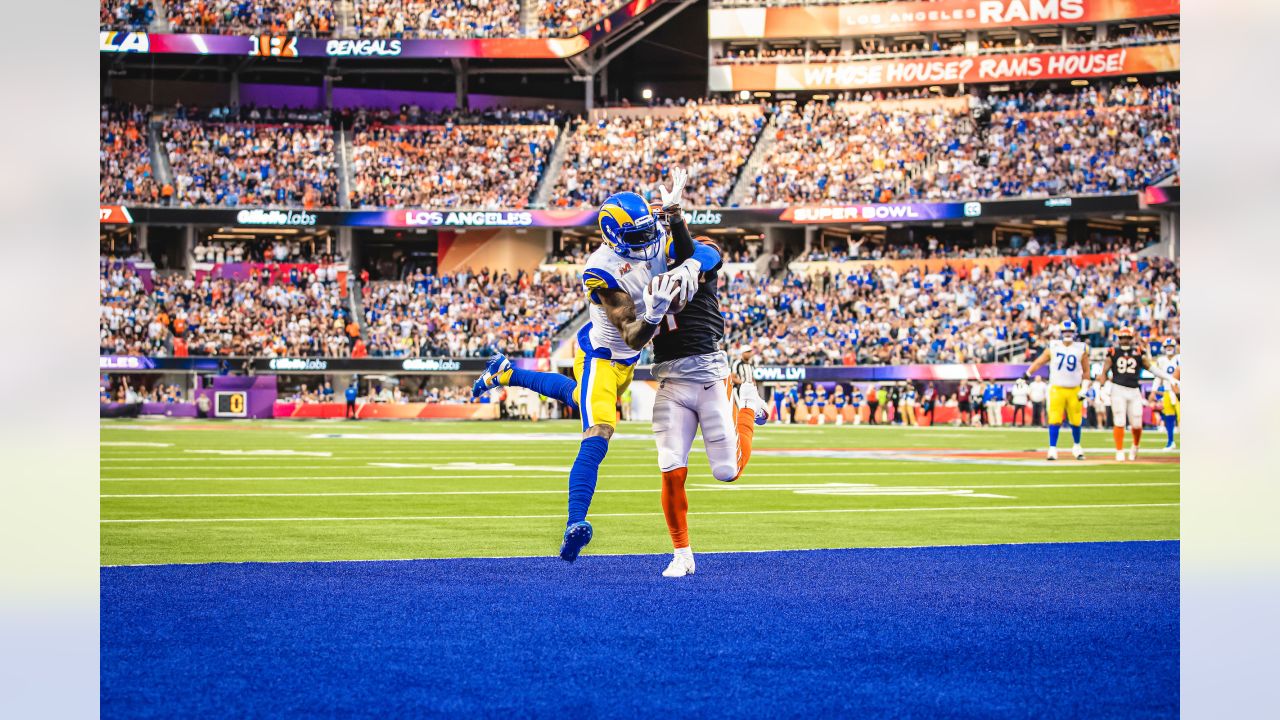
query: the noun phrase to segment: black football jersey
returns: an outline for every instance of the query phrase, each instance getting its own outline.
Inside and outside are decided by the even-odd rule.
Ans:
[[[661,363],[681,358],[712,353],[720,350],[725,331],[725,325],[718,298],[718,272],[720,265],[702,274],[702,280],[694,296],[678,314],[666,316],[653,339],[655,362]]]
[[[1142,352],[1135,346],[1126,351],[1117,347],[1110,349],[1108,361],[1112,382],[1119,386],[1134,388],[1139,387],[1139,371],[1143,367]]]

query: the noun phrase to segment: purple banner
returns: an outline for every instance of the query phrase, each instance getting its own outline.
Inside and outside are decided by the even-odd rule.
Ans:
[[[341,39],[262,34],[246,36],[198,34],[168,34],[137,31],[100,31],[100,52],[159,54],[221,55],[286,58],[317,57],[383,59],[396,58],[453,58],[557,59],[575,55],[590,46],[585,35],[563,38],[407,39]]]
[[[176,403],[144,402],[142,405],[141,415],[158,415],[170,417],[184,417],[193,418],[198,416],[196,405],[193,403]]]
[[[273,418],[273,408],[278,396],[276,375],[268,376],[213,376],[211,387],[198,389],[196,393],[197,397],[203,395],[209,399],[214,417],[225,418]]]

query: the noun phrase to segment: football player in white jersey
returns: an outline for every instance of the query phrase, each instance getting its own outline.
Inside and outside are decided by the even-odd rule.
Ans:
[[[1061,425],[1065,419],[1071,427],[1073,442],[1073,456],[1078,460],[1085,459],[1081,444],[1083,413],[1082,397],[1087,389],[1084,384],[1084,366],[1087,360],[1087,345],[1078,340],[1076,324],[1068,319],[1059,326],[1059,339],[1050,341],[1049,347],[1040,354],[1024,374],[1030,379],[1044,365],[1049,364],[1049,396],[1048,400],[1049,436],[1048,460],[1057,460],[1057,444]]]
[[[578,332],[573,379],[556,373],[516,369],[504,355],[494,355],[473,387],[474,398],[500,385],[522,386],[578,409],[582,419],[583,439],[569,476],[567,525],[559,554],[562,559],[573,563],[594,533],[586,517],[597,481],[599,469],[617,424],[617,400],[630,384],[641,349],[650,341],[677,295],[688,299],[696,289],[700,265],[692,258],[668,274],[666,231],[644,199],[635,192],[622,192],[609,196],[601,207],[597,218],[604,242],[588,257],[582,278],[584,290],[589,296],[589,322]]]
[[[1180,399],[1174,383],[1162,382],[1160,386],[1162,397],[1162,405],[1161,412],[1167,435],[1167,442],[1165,450],[1170,450],[1175,448],[1174,436],[1175,430],[1180,422]],[[1154,363],[1168,375],[1175,379],[1180,381],[1180,357],[1176,340],[1172,338],[1167,338],[1162,345],[1163,355]]]

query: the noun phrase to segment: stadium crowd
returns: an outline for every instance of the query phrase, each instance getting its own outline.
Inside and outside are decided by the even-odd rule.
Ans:
[[[1069,318],[1080,324],[1083,339],[1099,345],[1109,341],[1111,329],[1127,324],[1152,341],[1179,334],[1180,270],[1174,262],[1119,253],[1113,261],[1091,265],[1060,261],[1036,272],[1015,260],[987,272],[978,267],[962,273],[949,268],[934,273],[915,268],[899,272],[885,265],[801,274],[789,271],[765,282],[745,272],[725,279],[722,292],[728,339],[734,346],[754,348],[761,364],[891,364],[988,362],[1000,358],[1015,362],[1030,360],[1027,355],[1043,345],[1046,328]]]
[[[353,207],[431,206],[436,207],[523,208],[529,202],[556,140],[558,129],[553,125],[470,125],[410,126],[377,124],[357,129],[353,135],[351,154],[351,198]]]
[[[128,264],[110,259],[103,261],[100,276],[100,353],[106,355],[183,356],[193,355],[280,356],[348,356],[359,337],[359,326],[350,320],[350,311],[335,276],[321,269],[309,274],[294,273],[275,282],[262,275],[239,281],[178,273],[152,276],[150,290],[140,275]]]
[[[851,202],[890,202],[903,193],[912,178],[923,171],[929,159],[953,144],[960,129],[972,126],[964,110],[940,107],[881,109],[866,105],[850,108],[842,104],[811,102],[801,108],[783,106],[778,120],[776,140],[757,170],[753,191],[744,204],[767,205],[790,204],[843,204]]]
[[[332,207],[336,205],[338,182],[332,129],[327,125],[297,125],[209,123],[175,118],[164,121],[160,135],[173,173],[174,203],[184,206],[200,205],[247,206]]]
[[[778,117],[776,141],[758,168],[751,193],[743,204],[767,205],[967,199],[1036,195],[1112,193],[1139,190],[1178,170],[1180,89],[1177,82],[1148,87],[1136,84],[1090,87],[1062,94],[1050,91],[993,94],[973,107],[983,119],[976,121],[962,108],[923,107],[890,109],[812,102],[800,108],[783,106]]]
[[[984,132],[955,137],[931,166],[914,178],[908,195],[913,198],[934,199],[982,198],[1025,195],[1090,194],[1141,190],[1179,167],[1180,91],[1177,82],[1150,87],[1133,84],[1117,84],[1107,88],[1088,87],[1072,93],[1026,92],[989,96],[984,103],[991,113]]]
[[[598,206],[608,195],[621,189],[650,188],[662,181],[671,167],[685,167],[691,174],[684,201],[691,206],[716,205],[724,202],[767,120],[756,108],[717,108],[690,102],[679,116],[614,116],[581,122],[570,139],[553,197],[556,206]]]
[[[628,0],[539,0],[536,10],[537,34],[549,37],[573,36],[589,25],[609,15],[623,5]]]
[[[477,2],[465,0],[355,0],[355,22],[362,37],[403,39],[420,38],[474,38],[514,37],[519,35],[520,3],[516,0],[498,0],[491,2]]]
[[[148,139],[148,112],[136,106],[116,106],[103,105],[100,114],[100,202],[156,202],[165,191],[171,193],[173,189],[160,186],[156,181],[152,167]]]
[[[149,0],[101,0],[100,9],[100,30],[145,30],[155,20],[155,9]]]
[[[576,275],[544,272],[501,273],[485,268],[479,271],[437,275],[416,271],[402,282],[375,282],[364,286],[363,304],[369,336],[368,354],[372,356],[429,356],[484,357],[500,350],[514,356],[531,357],[565,324],[585,308],[585,298],[578,288]]]
[[[267,33],[274,35],[330,36],[335,25],[335,3],[330,0],[166,0],[167,18],[171,32],[252,35]]]

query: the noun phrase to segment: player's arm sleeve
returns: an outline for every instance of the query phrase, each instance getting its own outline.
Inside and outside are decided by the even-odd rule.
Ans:
[[[669,239],[667,255],[672,267],[680,264],[694,256],[696,245],[686,223],[682,212],[677,212],[670,217],[669,224],[671,235]],[[704,264],[703,267],[711,267]]]
[[[695,242],[695,247],[691,257],[698,261],[702,269],[702,272],[713,273],[717,271],[720,267],[722,262],[722,258],[719,252],[713,246]]]
[[[1145,367],[1153,376],[1161,379],[1167,382],[1171,382],[1175,381],[1175,378],[1160,369],[1157,363],[1153,362],[1150,358],[1144,357],[1143,359],[1143,363]]]
[[[615,290],[621,287],[616,278],[609,272],[601,268],[587,268],[582,275],[583,288],[588,292],[591,302],[598,304],[602,302],[600,295],[603,290]]]

